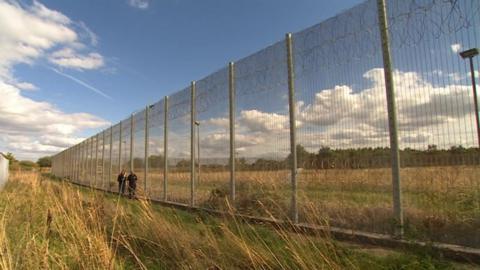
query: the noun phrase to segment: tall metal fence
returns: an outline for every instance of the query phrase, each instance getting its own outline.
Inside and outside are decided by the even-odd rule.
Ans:
[[[135,171],[139,179],[138,192],[153,199],[223,210],[230,206],[240,213],[286,219],[301,223],[326,224],[336,227],[395,235],[399,237],[438,241],[480,248],[480,159],[477,115],[473,78],[478,79],[478,72],[470,69],[469,60],[478,70],[480,57],[462,58],[458,53],[480,45],[480,0],[397,0],[381,1],[369,0],[321,23],[297,33],[287,34],[285,39],[236,62],[145,108],[117,124],[54,156],[53,173],[74,182],[110,191],[118,191],[117,176],[122,169]]]

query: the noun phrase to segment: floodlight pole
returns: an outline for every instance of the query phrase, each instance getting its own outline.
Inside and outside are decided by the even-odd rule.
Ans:
[[[471,78],[473,94],[474,102],[474,108],[476,123],[477,136],[478,146],[480,149],[480,123],[478,111],[478,102],[476,86],[475,71],[473,62],[473,58],[477,55],[478,55],[478,49],[472,49],[461,53],[462,58],[468,58],[469,60],[470,69],[471,73]],[[464,54],[467,53],[472,52],[470,54],[466,55]]]

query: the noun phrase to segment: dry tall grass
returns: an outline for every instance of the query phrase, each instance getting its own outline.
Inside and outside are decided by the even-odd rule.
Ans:
[[[480,172],[480,166],[442,166],[440,167],[427,167],[405,168],[401,169],[404,210],[408,236],[423,240],[428,240],[451,243],[475,247],[480,247]],[[300,221],[306,222],[314,221],[321,215],[320,221],[327,220],[332,226],[390,234],[393,227],[391,173],[386,167],[376,169],[351,169],[303,170],[298,179]],[[237,171],[237,195],[236,208],[243,213],[262,216],[272,215],[283,218],[289,210],[290,194],[289,172],[284,169],[274,171]],[[229,171],[214,172],[203,169],[196,184],[196,204],[217,209],[225,209],[225,199],[229,193]],[[188,172],[169,172],[168,200],[183,203],[190,203],[190,176]],[[147,194],[158,199],[163,199],[163,173],[157,170],[150,170],[147,185]],[[110,181],[107,185],[112,190],[116,190],[116,181]],[[141,181],[138,186],[143,187]]]
[[[418,268],[420,266],[450,268],[451,264],[411,255],[391,255],[381,258],[340,246],[326,235],[309,236],[301,234],[295,234],[284,228],[273,229],[245,223],[229,215],[224,218],[216,218],[203,214],[195,215],[190,213],[152,205],[147,200],[129,200],[113,195],[75,186],[59,180],[54,181],[34,173],[13,173],[11,179],[0,193],[0,265],[1,269],[196,269],[382,269],[388,267]]]

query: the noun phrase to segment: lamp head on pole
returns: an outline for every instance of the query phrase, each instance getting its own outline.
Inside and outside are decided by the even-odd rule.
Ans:
[[[477,48],[474,48],[467,50],[459,53],[462,58],[464,59],[468,58],[472,58],[479,54],[479,49]]]

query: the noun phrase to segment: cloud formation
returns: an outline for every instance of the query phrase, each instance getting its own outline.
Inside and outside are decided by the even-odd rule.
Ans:
[[[298,103],[297,121],[297,141],[311,151],[317,151],[322,145],[334,148],[385,147],[389,145],[388,120],[383,69],[376,68],[365,72],[363,76],[370,86],[359,90],[354,90],[349,85],[337,85],[328,89],[321,89],[312,94],[312,98],[303,97]],[[476,141],[474,126],[473,98],[470,85],[454,81],[450,84],[439,86],[435,85],[424,79],[418,72],[403,72],[398,70],[394,72],[394,77],[397,105],[397,113],[401,147],[425,148],[430,144],[434,144],[445,149],[453,145],[474,146]],[[288,115],[262,111],[258,109],[241,111],[237,119],[237,147],[242,149],[242,155],[260,157],[264,156],[279,157],[288,155],[289,147],[289,128]],[[202,138],[201,146],[212,151],[225,152],[229,137],[225,129],[228,128],[228,118],[213,118],[205,122],[219,127],[217,131]]]
[[[149,1],[147,0],[128,0],[128,4],[133,7],[140,9],[147,9],[149,6]]]
[[[32,100],[21,93],[26,90],[39,90],[37,86],[29,82],[19,80],[13,75],[14,67],[18,64],[34,64],[37,60],[47,59],[55,66],[79,70],[98,69],[104,65],[103,57],[98,53],[91,50],[83,41],[84,37],[92,45],[96,45],[99,39],[85,24],[73,22],[70,18],[59,12],[48,8],[39,2],[35,0],[28,7],[13,1],[0,1],[0,97],[0,151],[9,151],[24,159],[35,159],[42,155],[50,155],[83,139],[76,134],[85,129],[107,126],[108,122],[93,115],[85,113],[65,113],[51,103]]]
[[[71,48],[66,48],[53,52],[49,57],[49,61],[54,64],[60,67],[78,69],[78,70],[89,69],[97,69],[104,66],[104,62],[103,58],[100,54],[96,53],[90,53],[86,55],[82,55],[75,51]]]

